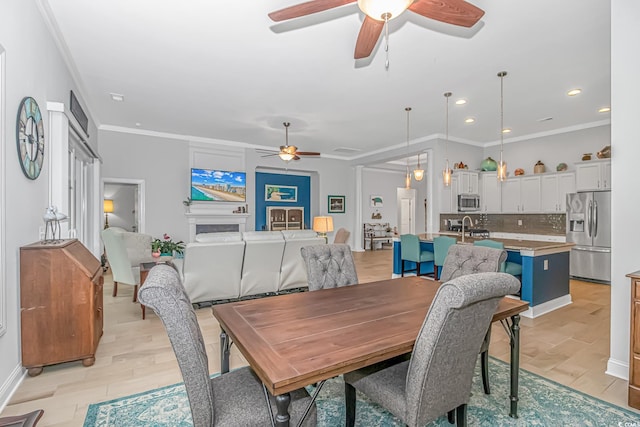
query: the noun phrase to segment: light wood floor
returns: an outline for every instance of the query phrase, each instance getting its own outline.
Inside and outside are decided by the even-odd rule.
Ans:
[[[38,426],[82,426],[89,404],[124,396],[183,381],[162,324],[153,312],[148,311],[146,320],[142,320],[139,306],[131,302],[132,287],[120,286],[118,297],[112,298],[112,278],[108,274],[105,278],[105,316],[104,334],[99,345],[94,366],[86,368],[79,361],[46,367],[40,376],[25,379],[3,412],[2,416],[14,415],[41,408],[46,411]],[[521,319],[521,367],[598,398],[626,407],[627,382],[604,374],[609,353],[610,286],[573,281],[570,288],[574,304],[535,319]],[[354,253],[360,282],[365,282],[390,278],[392,259],[391,249]],[[210,372],[219,371],[218,325],[207,307],[196,311],[207,344]],[[493,356],[508,361],[509,347],[505,332],[495,325],[490,351]],[[232,368],[247,364],[233,345],[231,361]]]

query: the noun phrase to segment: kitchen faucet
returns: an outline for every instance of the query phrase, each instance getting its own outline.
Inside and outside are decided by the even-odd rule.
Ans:
[[[467,215],[462,218],[462,224],[461,222],[462,229],[461,227],[462,233],[462,243],[464,243],[465,239],[465,221],[468,217],[471,228],[474,226],[472,218],[469,216]]]

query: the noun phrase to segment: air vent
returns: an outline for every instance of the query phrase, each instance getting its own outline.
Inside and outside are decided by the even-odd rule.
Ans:
[[[345,147],[338,147],[333,150],[334,152],[343,153],[354,153],[362,151],[360,149]]]

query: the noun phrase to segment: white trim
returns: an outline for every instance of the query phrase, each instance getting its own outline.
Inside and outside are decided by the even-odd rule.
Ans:
[[[0,44],[0,206],[2,206],[0,213],[0,337],[6,333],[7,327],[7,309],[6,286],[6,230],[5,226],[6,198],[5,184],[7,167],[6,162],[6,142],[5,144],[6,126],[5,114],[6,100],[5,101],[6,88],[5,79],[6,73],[5,63],[6,59],[4,48]]]
[[[27,372],[20,364],[14,367],[11,373],[7,378],[5,382],[0,386],[0,413],[2,413],[13,395],[17,390],[20,385],[26,376]]]
[[[561,134],[582,130],[598,127],[609,125],[611,124],[610,118],[605,120],[581,124],[547,131],[510,138],[503,141],[505,144],[523,141]],[[498,140],[483,144],[484,147],[500,145],[500,141]]]
[[[104,187],[105,183],[110,184],[130,184],[137,185],[138,189],[138,205],[136,208],[139,214],[137,233],[145,233],[145,220],[146,212],[145,207],[146,203],[145,190],[145,180],[141,179],[113,178],[104,177],[101,180],[101,192],[102,200],[104,197]],[[101,219],[103,214],[102,209],[99,209]],[[100,206],[102,206],[102,201],[99,201]]]
[[[607,364],[607,368],[605,374],[619,378],[628,381],[629,373],[629,365],[623,361],[614,359],[609,357]]]
[[[572,303],[572,299],[570,294],[565,295],[538,305],[531,307],[526,311],[521,314],[521,316],[529,318],[535,318],[570,304]]]

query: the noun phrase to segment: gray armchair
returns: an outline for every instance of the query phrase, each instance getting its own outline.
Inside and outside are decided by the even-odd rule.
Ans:
[[[487,247],[467,245],[454,245],[450,247],[442,269],[440,280],[444,282],[461,276],[483,272],[497,272],[501,270],[501,266],[507,258],[507,253],[503,250]],[[490,394],[490,387],[488,373],[488,365],[489,349],[491,334],[491,327],[489,327],[486,333],[485,338],[480,349],[483,387],[485,394]]]
[[[195,427],[228,426],[236,425],[261,427],[272,425],[272,414],[276,412],[275,398],[266,392],[259,379],[249,367],[240,368],[211,379],[208,369],[208,360],[203,339],[194,310],[175,269],[166,265],[158,265],[152,269],[140,290],[139,297],[140,302],[153,309],[163,322],[181,369]],[[293,426],[301,419],[311,400],[305,389],[299,389],[292,392],[289,410]],[[313,404],[303,426],[316,426],[316,408]],[[269,400],[268,406],[265,399]]]
[[[314,245],[301,248],[301,255],[305,262],[307,269],[308,286],[310,291],[322,289],[333,288],[349,285],[358,284],[358,278],[350,247],[345,244],[327,244],[323,245]]]
[[[519,283],[514,277],[505,273],[481,273],[457,278],[441,285],[427,314],[416,341],[410,360],[399,363],[395,361],[383,362],[345,374],[346,426],[353,426],[355,422],[355,389],[359,390],[372,400],[384,407],[409,426],[422,426],[444,414],[455,411],[457,426],[466,426],[466,408],[470,397],[473,374],[479,348],[500,299],[518,289]]]

